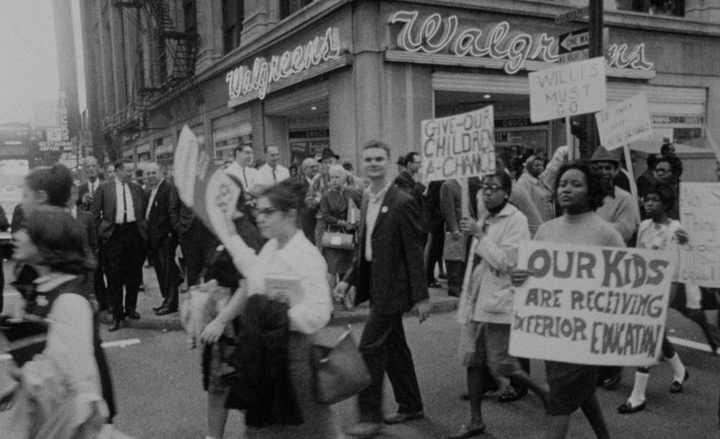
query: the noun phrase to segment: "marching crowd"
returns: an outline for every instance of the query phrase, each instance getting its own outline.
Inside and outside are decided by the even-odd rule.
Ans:
[[[467,372],[468,421],[449,437],[459,439],[480,435],[487,429],[481,405],[484,393],[501,390],[500,402],[512,402],[534,391],[547,415],[545,438],[566,438],[571,414],[580,408],[599,439],[611,437],[595,393],[597,385],[616,390],[622,378],[622,369],[545,361],[548,387],[531,379],[529,361],[508,354],[514,292],[532,273],[516,268],[519,244],[525,240],[612,247],[626,247],[678,251],[689,240],[679,221],[679,182],[684,168],[669,144],[647,159],[648,170],[633,183],[623,170],[618,152],[598,148],[589,162],[570,162],[568,147],[559,147],[549,162],[539,155],[527,156],[516,170],[514,159],[498,151],[495,174],[468,179],[466,188],[456,180],[421,183],[421,156],[413,151],[398,160],[399,175],[391,179],[391,149],[381,141],[370,141],[361,150],[362,179],[328,147],[318,157],[306,158],[295,176],[279,163],[279,148],[267,145],[263,163],[256,163],[252,146],[240,146],[223,171],[238,185],[241,194],[226,221],[232,236],[221,243],[180,198],[173,184],[156,164],[148,164],[140,182],[131,161],[117,160],[101,182],[98,162],[93,156],[84,158],[85,182],[76,184],[70,171],[62,165],[34,168],[25,179],[24,198],[11,219],[17,265],[12,283],[27,301],[24,311],[5,309],[2,324],[8,349],[20,367],[15,373],[18,384],[0,395],[0,409],[14,412],[0,418],[0,429],[11,437],[95,438],[116,413],[109,365],[100,346],[98,311],[112,316],[108,331],[118,331],[140,316],[136,310],[145,259],[154,267],[163,299],[154,310],[159,316],[177,312],[182,301],[205,311],[197,335],[202,343],[202,384],[207,393],[207,439],[223,438],[229,409],[244,410],[248,437],[337,438],[341,431],[330,407],[318,400],[309,359],[314,334],[327,325],[336,306],[349,309],[368,300],[371,306],[358,347],[371,379],[358,396],[359,420],[343,432],[353,437],[373,437],[383,426],[424,418],[423,400],[403,325],[403,314],[415,310],[421,323],[430,315],[428,287],[440,287],[436,275],[447,278],[448,295],[458,297],[459,360]],[[701,327],[713,352],[718,348],[717,329],[707,320],[702,308],[716,299],[714,291],[678,281],[676,273],[671,294],[671,305]],[[616,411],[626,415],[645,409],[649,367],[635,371],[633,392]],[[674,372],[669,392],[679,393],[691,375],[665,336],[661,353]],[[392,414],[383,413],[383,379],[387,373],[398,407]],[[184,286],[206,295],[203,302],[180,298]],[[39,399],[45,412],[30,410]],[[43,380],[42,390],[27,384]],[[465,189],[471,202],[462,202]]]

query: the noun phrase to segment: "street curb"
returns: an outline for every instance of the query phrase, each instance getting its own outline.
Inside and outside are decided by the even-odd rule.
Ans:
[[[182,331],[183,329],[180,322],[179,313],[169,317],[157,318],[156,317],[146,318],[141,317],[139,320],[134,320],[126,319],[127,328],[156,330],[165,331]],[[369,312],[369,308],[365,306],[353,311],[341,311],[334,314],[328,326],[343,326],[353,324],[363,323],[367,318]],[[458,300],[454,298],[444,298],[435,302],[431,301],[430,305],[431,313],[436,314],[448,313],[457,309],[458,304]],[[112,318],[106,313],[102,313],[99,319],[101,323],[110,324]],[[408,313],[405,315],[412,315],[415,313]]]

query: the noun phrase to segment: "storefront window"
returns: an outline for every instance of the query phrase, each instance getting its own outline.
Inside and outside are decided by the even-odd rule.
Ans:
[[[223,41],[224,53],[228,53],[240,45],[241,36],[243,28],[244,14],[244,0],[222,0],[223,20]]]
[[[280,14],[281,20],[303,8],[313,2],[315,0],[280,0]]]

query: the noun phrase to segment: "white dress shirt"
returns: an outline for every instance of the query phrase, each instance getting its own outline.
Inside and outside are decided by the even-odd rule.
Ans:
[[[161,185],[164,180],[164,178],[163,178],[152,188],[146,212],[146,219],[149,220],[151,210],[160,185]]]
[[[92,182],[88,179],[87,183],[90,197],[92,198],[100,183],[100,179],[96,178],[94,183]]]
[[[227,173],[234,176],[241,182],[243,189],[247,192],[255,186],[258,172],[255,168],[249,166],[243,167],[234,161],[225,171]]]
[[[329,285],[326,278],[327,272],[327,264],[317,248],[306,238],[302,230],[298,230],[283,248],[279,248],[277,239],[269,240],[257,255],[238,235],[231,237],[226,248],[233,258],[234,264],[247,280],[248,295],[259,294],[267,294],[265,277],[275,275],[290,276],[299,278],[300,291],[296,292],[299,296],[289,310],[290,330],[311,335],[328,324],[333,308]]]
[[[364,254],[365,258],[368,262],[372,261],[372,235],[376,222],[381,210],[381,207],[388,189],[393,182],[391,181],[375,195],[371,190],[371,188],[367,188],[366,191],[368,198],[368,206],[366,214],[366,221],[365,250]]]
[[[132,196],[128,184],[124,184],[119,181],[119,179],[115,179],[116,193],[116,212],[115,223],[120,224],[134,222],[136,221]],[[126,220],[124,220],[124,213],[126,213]],[[125,193],[125,197],[123,197],[123,192]]]
[[[275,169],[271,168],[267,163],[257,171],[256,185],[261,186],[271,186],[289,178],[290,178],[289,170],[281,165],[277,164]]]

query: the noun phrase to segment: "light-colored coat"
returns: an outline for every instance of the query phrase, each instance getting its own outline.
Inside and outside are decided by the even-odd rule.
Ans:
[[[480,241],[473,239],[467,264],[460,298],[457,319],[459,323],[464,324],[470,321],[506,324],[511,324],[514,295],[514,289],[511,283],[510,274],[517,262],[518,249],[521,242],[531,239],[527,218],[513,205],[508,203],[495,217],[489,217],[487,213],[478,221],[478,225],[486,231]],[[480,263],[474,266],[474,254],[481,258]]]

